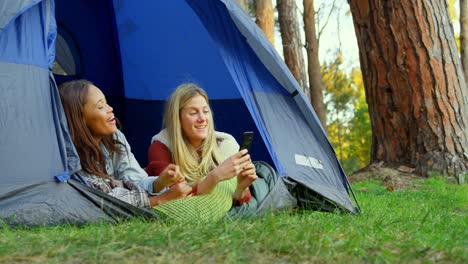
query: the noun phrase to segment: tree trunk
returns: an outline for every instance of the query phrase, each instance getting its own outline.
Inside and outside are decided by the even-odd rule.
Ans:
[[[310,100],[312,105],[324,128],[326,128],[326,110],[325,105],[323,99],[323,86],[321,80],[321,75],[319,59],[318,40],[317,41],[315,22],[315,12],[313,0],[304,0],[304,28],[305,32],[306,46],[308,61],[308,71],[310,95]]]
[[[256,23],[261,29],[267,37],[272,44],[274,45],[274,28],[275,24],[274,11],[272,3],[272,0],[255,0],[254,2],[256,18]]]
[[[466,86],[468,86],[468,31],[468,0],[460,0],[460,40],[461,54],[461,58]]]
[[[237,0],[237,1],[242,8],[245,12],[249,13],[249,0]]]
[[[382,161],[390,167],[404,165],[416,168],[416,173],[426,176],[436,172],[464,178],[468,167],[468,102],[466,86],[462,76],[461,65],[445,1],[435,0],[417,1],[349,0],[359,47],[360,59],[373,131],[373,141],[371,151],[371,163],[377,163]]]
[[[296,13],[296,9],[295,0],[277,0],[277,5],[281,35],[282,39],[284,58],[286,64],[293,75],[306,95],[310,98],[307,82],[307,77],[305,72],[305,68],[300,33],[300,29]]]

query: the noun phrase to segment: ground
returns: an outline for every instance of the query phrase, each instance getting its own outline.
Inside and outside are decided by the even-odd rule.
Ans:
[[[413,173],[414,169],[405,166],[401,166],[397,168],[392,168],[386,167],[381,163],[375,163],[377,164],[372,164],[356,172],[348,177],[351,183],[370,180],[380,180],[386,186],[387,190],[392,191],[400,189],[415,189],[419,187],[418,182],[423,182],[426,178]]]

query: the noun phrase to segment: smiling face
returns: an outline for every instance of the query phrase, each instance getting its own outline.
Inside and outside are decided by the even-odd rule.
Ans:
[[[106,98],[99,88],[93,85],[90,85],[86,96],[85,103],[82,109],[83,118],[87,127],[88,127],[93,136],[97,141],[101,140],[103,136],[109,136],[115,133],[117,129],[116,124],[116,120],[113,112],[113,108],[107,104]]]
[[[198,95],[191,98],[184,107],[180,110],[180,119],[182,130],[184,135],[190,143],[194,148],[198,148],[202,144],[203,140],[207,138],[208,134],[208,130],[210,123],[211,112],[207,102],[203,96]]]

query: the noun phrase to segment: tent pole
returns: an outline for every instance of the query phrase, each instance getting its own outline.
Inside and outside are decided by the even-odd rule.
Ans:
[[[362,211],[359,203],[352,188],[350,183],[347,177],[345,177],[346,182],[348,187],[349,187],[349,191],[350,190],[355,201],[358,208],[358,212],[361,213]]]

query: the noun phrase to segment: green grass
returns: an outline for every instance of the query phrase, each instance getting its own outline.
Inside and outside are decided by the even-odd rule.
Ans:
[[[136,220],[114,225],[104,223],[80,227],[70,226],[48,227],[28,229],[12,229],[5,226],[0,230],[0,263],[32,263],[36,262],[63,263],[327,263],[468,263],[468,234],[467,230],[468,186],[447,184],[442,179],[434,178],[419,184],[419,188],[389,192],[377,181],[357,183],[353,187],[363,210],[361,215],[340,214],[305,211],[290,211],[275,215],[267,215],[255,220],[225,221],[201,225],[171,224]]]

